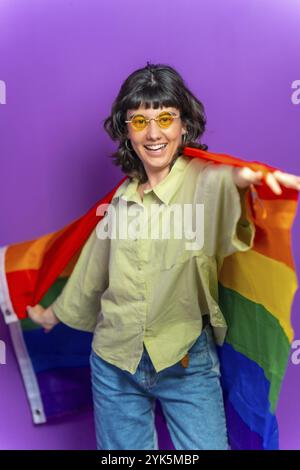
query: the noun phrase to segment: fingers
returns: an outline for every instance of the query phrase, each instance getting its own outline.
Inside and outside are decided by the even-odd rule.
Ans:
[[[262,178],[263,178],[263,174],[262,171],[255,171],[249,170],[252,171],[251,180],[251,184],[261,184]]]
[[[273,192],[278,195],[282,194],[282,191],[278,182],[276,178],[273,173],[269,172],[266,175],[265,179],[266,183]]]
[[[243,170],[242,174],[244,179],[250,184],[260,184],[262,179],[263,175],[262,171],[255,171],[249,168],[245,167]]]
[[[44,309],[41,305],[38,304],[34,306],[27,306],[26,308],[29,318],[35,323],[43,327],[45,333],[49,333],[53,327],[54,326],[48,323],[46,316],[45,318],[45,313],[48,309]]]
[[[41,323],[40,320],[41,311],[42,307],[38,305],[37,305],[33,307],[31,306],[27,306],[26,308],[28,315],[32,321],[33,321],[37,323]]]
[[[299,191],[300,189],[300,177],[298,176],[286,173],[276,170],[273,174],[277,180],[278,181],[285,187],[295,189]]]
[[[247,167],[240,168],[234,168],[234,180],[236,184],[239,188],[245,188],[252,184],[256,185],[260,185],[263,179],[272,192],[278,195],[282,195],[282,189],[280,185],[282,186],[300,191],[300,177],[298,176],[282,172],[278,170],[273,172],[269,172],[255,171]]]
[[[273,173],[268,173],[266,178],[266,182],[271,189],[272,189],[274,193],[278,195],[282,193],[282,189],[280,187],[279,183],[283,185],[282,186],[300,191],[300,177],[290,174],[282,172],[278,170],[277,170]]]
[[[240,168],[235,168],[234,171],[234,180],[237,186],[241,188],[245,188],[251,186],[249,185],[254,184],[258,185],[261,184],[263,173],[260,171],[255,171],[247,167],[244,167]]]

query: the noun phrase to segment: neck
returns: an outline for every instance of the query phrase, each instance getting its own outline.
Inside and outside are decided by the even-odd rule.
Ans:
[[[160,169],[156,171],[152,169],[148,168],[145,167],[146,175],[147,173],[148,181],[143,185],[145,185],[147,189],[152,188],[158,184],[169,174],[170,170],[170,164],[165,167],[166,168]]]
[[[169,173],[169,166],[162,171],[158,172],[148,172],[146,171],[148,179],[147,186],[149,186],[149,188],[152,188],[161,182]]]

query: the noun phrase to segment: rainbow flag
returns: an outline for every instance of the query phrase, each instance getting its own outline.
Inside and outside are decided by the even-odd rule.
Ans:
[[[228,332],[225,343],[219,349],[226,414],[230,445],[232,449],[278,449],[278,427],[276,417],[276,406],[290,351],[293,335],[290,318],[292,301],[297,287],[297,281],[291,247],[291,229],[297,206],[298,192],[284,188],[280,196],[274,195],[264,183],[247,193],[247,210],[256,227],[254,246],[251,250],[226,257],[219,278],[219,303],[228,324]],[[13,345],[23,379],[34,423],[43,423],[55,417],[92,407],[89,364],[92,334],[75,330],[60,324],[47,334],[27,318],[26,305],[39,304],[48,307],[61,292],[76,263],[85,242],[101,218],[95,214],[99,204],[109,204],[117,188],[125,179],[124,177],[117,186],[84,215],[61,230],[30,241],[7,246],[0,249],[0,306],[11,335]],[[235,166],[247,166],[255,170],[274,171],[273,167],[256,162],[249,162],[223,154],[218,154],[187,147],[183,150],[186,156],[201,158]]]

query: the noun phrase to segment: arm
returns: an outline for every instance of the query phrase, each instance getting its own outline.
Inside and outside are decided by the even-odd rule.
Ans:
[[[76,264],[63,290],[51,306],[46,309],[39,305],[33,307],[29,307],[28,312],[31,319],[49,331],[60,321],[74,328],[85,331],[93,331],[95,327],[100,309],[101,296],[108,284],[108,265],[110,244],[108,239],[97,239],[96,228],[90,236],[83,248]]]
[[[197,186],[197,202],[204,204],[204,251],[206,255],[216,257],[221,260],[226,256],[230,255],[237,251],[247,251],[252,247],[253,243],[255,230],[254,225],[248,218],[246,210],[246,204],[245,200],[247,192],[247,188],[237,188],[233,176],[233,167],[226,165],[212,165],[207,166],[202,173]]]

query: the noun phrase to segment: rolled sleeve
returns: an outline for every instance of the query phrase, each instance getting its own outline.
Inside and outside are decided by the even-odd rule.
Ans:
[[[200,178],[197,191],[197,201],[204,204],[204,248],[208,255],[223,258],[232,254],[238,251],[247,251],[252,247],[255,233],[255,229],[253,224],[247,215],[246,208],[246,198],[247,190],[241,190],[237,188],[234,182],[233,177],[232,167],[227,165],[214,165],[212,164],[207,166]]]
[[[93,332],[95,328],[101,305],[101,296],[108,284],[109,239],[97,239],[96,228],[92,233],[83,247],[77,262],[64,288],[61,293],[53,303],[51,307],[60,321],[73,328],[85,331]]]

